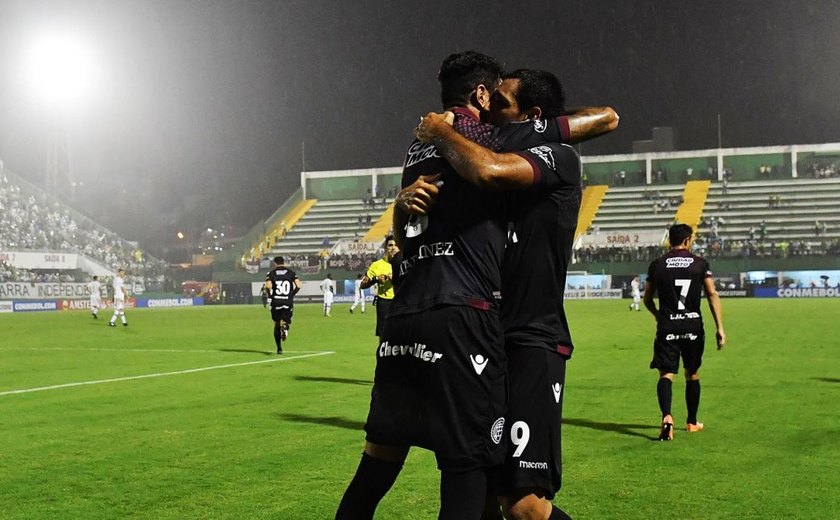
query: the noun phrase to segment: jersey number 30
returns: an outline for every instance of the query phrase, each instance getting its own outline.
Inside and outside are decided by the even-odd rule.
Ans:
[[[276,289],[278,294],[282,296],[286,296],[290,294],[291,290],[291,282],[287,280],[281,280],[276,282]]]

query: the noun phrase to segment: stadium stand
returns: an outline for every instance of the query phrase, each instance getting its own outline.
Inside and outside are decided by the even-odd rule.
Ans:
[[[637,231],[663,231],[674,221],[677,207],[682,203],[681,199],[685,189],[684,185],[672,184],[654,188],[635,186],[622,186],[610,188],[607,192],[592,222],[590,232],[597,232],[614,230]]]
[[[357,241],[366,239],[375,222],[380,223],[392,204],[394,199],[380,198],[381,199],[319,200],[310,208],[287,234],[269,250],[269,254],[317,254],[324,250],[328,250],[337,242],[342,239]]]
[[[137,245],[120,237],[115,233],[101,226],[7,170],[0,177],[0,252],[29,251],[71,253],[81,254],[96,261],[114,273],[119,266],[127,269],[130,281],[141,282],[148,287],[155,288],[164,284],[167,264],[146,254]],[[78,271],[57,273],[37,272],[19,268],[13,270],[8,264],[3,272],[17,281],[71,281],[76,278],[84,278],[88,275]]]
[[[706,239],[710,254],[719,254],[747,256],[782,256],[806,254],[825,254],[840,241],[840,207],[837,203],[840,198],[840,178],[822,177],[788,180],[730,182],[725,190],[721,183],[715,183],[711,190],[699,231]]]

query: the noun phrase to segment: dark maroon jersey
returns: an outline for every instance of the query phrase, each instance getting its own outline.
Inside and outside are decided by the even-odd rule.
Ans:
[[[414,141],[408,149],[403,169],[402,186],[408,186],[420,176],[441,173],[442,186],[431,215],[411,218],[406,229],[406,238],[402,247],[402,259],[396,274],[401,283],[391,306],[391,315],[419,312],[438,305],[465,305],[488,309],[496,305],[501,286],[501,263],[505,246],[506,224],[501,194],[481,190],[462,179],[440,155],[434,146]],[[455,129],[461,134],[488,148],[499,149],[494,127],[480,121],[467,109],[455,109]]]
[[[671,249],[669,252],[653,261],[649,266],[647,282],[651,283],[658,294],[659,304],[657,329],[661,332],[680,332],[703,331],[703,324],[701,314],[701,299],[705,278],[712,276],[709,262],[685,249]]]
[[[292,307],[295,288],[295,279],[298,278],[295,272],[283,266],[274,268],[266,275],[266,281],[271,281],[272,288],[269,297],[272,308],[288,307]]]
[[[564,129],[559,119],[547,121],[539,120],[510,124],[499,131],[504,151],[514,151],[531,163],[534,173],[534,183],[529,190],[509,194],[510,207],[508,239],[502,272],[502,321],[507,341],[523,346],[547,348],[570,357],[573,346],[564,307],[564,293],[581,200],[581,161],[573,148],[560,142],[568,139],[568,129]]]

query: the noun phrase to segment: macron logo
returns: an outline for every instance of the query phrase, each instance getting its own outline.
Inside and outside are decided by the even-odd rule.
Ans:
[[[562,386],[560,383],[556,383],[552,385],[552,389],[555,399],[556,403],[560,404],[559,403],[560,398],[562,393]]]
[[[475,355],[477,356],[470,355],[470,359],[474,368],[475,372],[480,376],[487,365],[488,359],[484,358],[481,354]]]

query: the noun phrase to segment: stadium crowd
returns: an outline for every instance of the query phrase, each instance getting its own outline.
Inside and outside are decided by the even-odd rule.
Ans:
[[[101,227],[90,221],[74,218],[69,209],[62,207],[57,201],[49,202],[44,194],[24,194],[20,187],[3,175],[0,179],[0,250],[13,251],[43,251],[73,253],[80,253],[97,260],[113,270],[123,267],[135,278],[146,281],[161,281],[168,266],[165,262],[147,257],[136,245]]]

